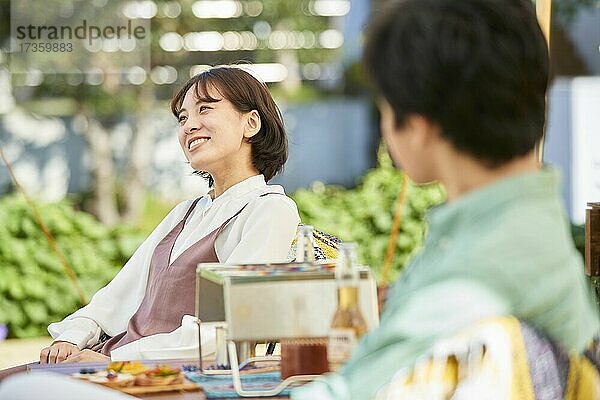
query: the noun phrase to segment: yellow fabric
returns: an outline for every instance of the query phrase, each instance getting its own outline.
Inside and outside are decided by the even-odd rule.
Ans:
[[[567,400],[577,400],[600,399],[600,380],[598,377],[598,371],[588,359],[584,358],[579,364],[579,373],[580,385],[572,385],[578,387],[577,393],[570,393],[564,398]],[[569,397],[570,394],[573,397]]]
[[[321,231],[317,229],[314,229],[313,232],[316,259],[337,259],[338,253],[338,246],[340,242],[340,239],[334,236]],[[294,250],[297,242],[299,229],[297,229],[296,234],[293,241],[291,245],[292,250]],[[322,254],[318,254],[320,250]],[[295,257],[295,251],[294,253],[294,259]]]
[[[520,331],[520,325],[517,319],[513,318],[502,318],[496,321],[507,331],[509,336],[513,341],[513,349],[512,353],[513,361],[512,365],[513,369],[512,374],[511,399],[535,400],[535,396],[531,380],[529,379],[530,373],[524,341]]]
[[[339,239],[318,230],[314,231],[315,244],[322,250],[325,255],[327,259],[337,259],[338,255],[338,247]]]
[[[413,368],[399,371],[388,384],[378,392],[376,399],[381,400],[412,399],[435,400],[462,399],[536,400],[533,378],[529,367],[528,354],[520,322],[514,317],[498,317],[484,322],[451,338],[438,343],[427,357],[419,360]],[[569,372],[564,393],[564,400],[591,400],[600,399],[600,374],[594,365],[583,355],[571,354],[561,368],[568,368]],[[537,338],[538,342],[551,343],[547,338]],[[558,380],[552,384],[561,385]]]

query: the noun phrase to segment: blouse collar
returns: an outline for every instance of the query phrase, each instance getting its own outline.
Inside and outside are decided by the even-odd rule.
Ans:
[[[252,176],[231,186],[215,199],[211,202],[222,202],[243,195],[267,185],[263,174]],[[209,196],[206,196],[210,199],[213,199]]]

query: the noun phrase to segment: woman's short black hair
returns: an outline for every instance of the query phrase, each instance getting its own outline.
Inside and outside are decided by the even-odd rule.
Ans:
[[[379,12],[368,29],[364,59],[366,69],[378,90],[393,108],[397,126],[402,126],[409,115],[417,113],[438,124],[443,134],[456,148],[494,167],[531,151],[543,135],[546,109],[545,98],[548,82],[548,52],[545,39],[537,21],[531,0],[405,0],[395,2]]]
[[[245,113],[253,110],[257,111],[261,119],[261,127],[259,132],[247,140],[251,143],[252,162],[254,166],[268,181],[282,170],[288,156],[288,143],[281,113],[273,99],[266,85],[247,72],[238,67],[230,66],[222,66],[212,68],[194,76],[180,88],[171,101],[171,111],[178,118],[185,95],[192,86],[198,99],[208,102],[215,102],[221,99],[210,97],[208,93],[209,87],[215,89],[226,99],[231,102],[236,110]],[[197,171],[208,179],[212,187],[212,178],[207,172]]]

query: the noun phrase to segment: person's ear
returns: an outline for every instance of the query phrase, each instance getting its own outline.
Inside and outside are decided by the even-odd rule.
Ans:
[[[405,124],[405,130],[409,131],[412,143],[420,148],[425,148],[431,144],[433,140],[439,136],[439,126],[435,123],[420,114],[413,114],[406,117]]]
[[[253,137],[255,135],[260,131],[262,125],[261,123],[261,119],[259,114],[256,110],[252,110],[245,115],[245,122],[244,137],[247,138]]]

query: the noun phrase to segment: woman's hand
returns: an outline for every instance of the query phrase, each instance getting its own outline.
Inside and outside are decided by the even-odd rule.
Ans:
[[[40,354],[40,363],[43,364],[49,363],[49,364],[62,362],[70,356],[80,352],[80,349],[75,345],[69,342],[61,341],[56,341],[49,346],[43,349]]]
[[[72,363],[83,362],[91,362],[110,361],[110,357],[94,351],[89,349],[85,349],[73,354],[63,361],[64,362]]]

